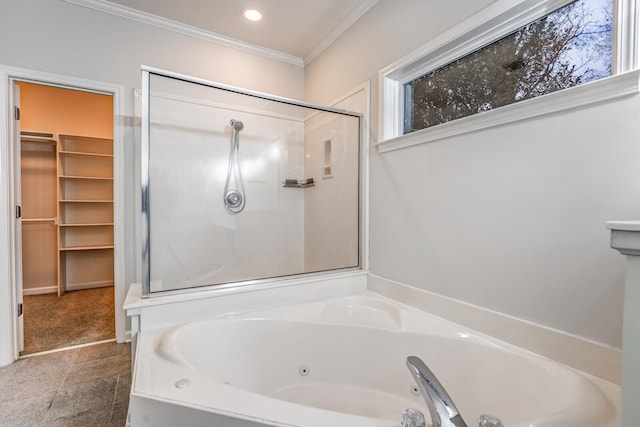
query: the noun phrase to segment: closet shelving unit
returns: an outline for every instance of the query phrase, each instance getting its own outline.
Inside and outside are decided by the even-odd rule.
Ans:
[[[114,232],[113,227],[113,141],[108,139],[40,132],[22,131],[21,136],[21,163],[23,286],[26,292],[38,293],[56,291],[60,297],[65,291],[114,285],[113,267]]]
[[[55,292],[58,287],[57,224],[57,203],[56,199],[57,179],[56,175],[57,141],[57,136],[51,133],[33,132],[21,132],[21,204],[23,287],[26,294],[33,294]]]
[[[59,295],[64,291],[113,285],[113,251],[114,247],[113,218],[113,141],[110,139],[65,135],[60,134],[58,138],[58,203]]]

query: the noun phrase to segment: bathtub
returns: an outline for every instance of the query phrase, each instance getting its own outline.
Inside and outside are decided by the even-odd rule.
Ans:
[[[199,320],[168,329],[142,332],[138,338],[130,405],[131,426],[207,425],[224,426],[398,427],[403,411],[408,408],[419,409],[429,421],[428,410],[405,364],[407,355],[417,355],[432,369],[449,393],[469,426],[477,425],[478,416],[486,413],[499,417],[506,427],[613,427],[620,424],[615,404],[588,376],[564,366],[367,291],[360,295],[294,305],[256,312]]]

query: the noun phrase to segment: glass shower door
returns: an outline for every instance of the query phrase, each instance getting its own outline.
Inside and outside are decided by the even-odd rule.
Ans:
[[[143,161],[142,165],[143,227],[143,262],[149,294],[212,285],[233,285],[300,275],[316,272],[360,267],[359,177],[360,117],[356,114],[335,111],[154,70],[145,71],[143,90]]]

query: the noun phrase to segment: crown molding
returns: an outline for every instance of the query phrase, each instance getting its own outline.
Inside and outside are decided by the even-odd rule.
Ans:
[[[334,42],[349,28],[379,1],[377,0],[369,0],[352,11],[346,19],[342,21],[340,25],[337,27],[317,44],[304,58],[304,64],[307,65],[317,57]]]
[[[107,0],[63,0],[69,3],[89,8],[120,17],[152,26],[226,46],[297,66],[304,67],[304,63],[302,58],[287,54],[276,50],[263,47],[248,43],[216,33],[144,12],[131,8],[106,1]]]

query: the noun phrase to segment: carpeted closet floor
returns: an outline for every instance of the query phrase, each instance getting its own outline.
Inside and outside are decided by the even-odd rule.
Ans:
[[[55,294],[48,294],[24,296],[23,301],[24,331],[24,351],[20,353],[22,355],[115,338],[114,299],[114,292],[113,287],[99,288],[66,292],[63,296],[59,297]]]

